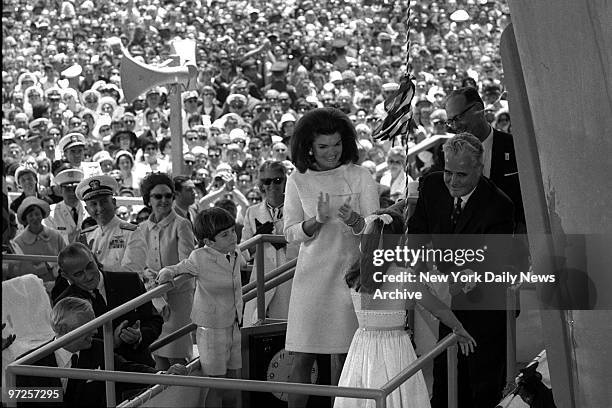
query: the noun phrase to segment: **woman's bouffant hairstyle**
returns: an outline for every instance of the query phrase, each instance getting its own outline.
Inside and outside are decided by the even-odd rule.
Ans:
[[[384,275],[391,264],[386,262],[381,266],[374,266],[373,261],[375,249],[393,249],[400,244],[400,237],[404,230],[403,225],[404,223],[402,215],[395,211],[386,209],[377,211],[372,214],[378,215],[387,214],[392,217],[392,222],[386,225],[379,219],[372,221],[374,225],[373,229],[367,234],[363,234],[361,237],[360,259],[349,269],[345,275],[345,280],[350,287],[361,293],[373,293],[382,283],[374,281],[373,276],[374,272],[380,272]],[[382,247],[381,244],[381,236],[382,238]]]
[[[291,156],[297,169],[300,173],[304,173],[308,169],[312,169],[315,162],[312,152],[313,143],[317,135],[329,135],[337,132],[341,135],[342,145],[342,153],[340,159],[341,164],[356,163],[359,158],[356,132],[353,123],[346,114],[339,110],[334,108],[319,108],[308,111],[297,121],[291,143]]]
[[[144,205],[150,208],[150,198],[151,190],[156,186],[162,184],[168,186],[171,190],[173,194],[175,193],[174,182],[168,174],[162,173],[151,173],[142,180],[140,184],[140,189],[143,199]]]

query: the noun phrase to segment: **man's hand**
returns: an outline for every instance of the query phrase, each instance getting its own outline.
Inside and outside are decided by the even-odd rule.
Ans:
[[[14,334],[9,334],[8,337],[6,337],[2,336],[2,350],[3,350],[9,347],[15,341],[16,337],[16,335]],[[2,323],[2,330],[6,327],[6,323]]]
[[[120,345],[121,343],[134,344],[138,344],[142,338],[142,334],[140,330],[140,320],[137,320],[132,326],[128,326],[128,322],[129,321],[125,320],[115,329],[114,334],[116,345]]]
[[[476,287],[477,283],[472,280],[465,283],[458,281],[450,283],[449,288],[449,292],[453,297],[461,292],[468,293]],[[471,276],[476,275],[474,271],[470,269],[465,269],[460,272],[461,276]]]

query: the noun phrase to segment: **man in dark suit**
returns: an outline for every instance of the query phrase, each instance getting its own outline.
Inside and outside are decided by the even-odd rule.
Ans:
[[[418,248],[427,243],[431,243],[434,249],[481,248],[487,244],[486,258],[492,262],[483,269],[483,264],[468,263],[464,265],[439,262],[437,266],[442,273],[461,270],[466,273],[490,271],[504,253],[504,247],[493,242],[489,234],[512,234],[514,223],[514,206],[510,199],[488,179],[482,176],[483,160],[483,147],[479,140],[471,134],[461,133],[448,140],[444,146],[445,160],[445,172],[435,172],[421,178],[419,196],[414,213],[408,221],[408,243],[411,248]],[[475,338],[477,345],[475,353],[466,356],[460,355],[458,365],[459,387],[459,408],[493,407],[501,398],[504,385],[505,365],[506,320],[503,308],[504,286],[478,284],[475,288],[453,283],[452,278],[449,282],[453,310],[468,332]],[[434,360],[434,385],[432,403],[433,408],[446,407],[446,357],[445,353]],[[440,323],[440,339],[452,331]],[[417,264],[416,273],[426,270],[425,265]],[[495,300],[503,302],[497,304],[497,310],[483,310],[483,308],[495,308]]]
[[[17,387],[60,387],[64,389],[63,403],[50,404],[45,406],[70,407],[106,407],[105,388],[104,382],[75,379],[63,379],[51,377],[17,376]],[[92,331],[78,338],[37,361],[34,365],[65,368],[104,369],[104,349],[102,341],[94,338],[96,330]],[[87,323],[95,318],[93,309],[90,303],[83,299],[72,297],[66,297],[57,303],[51,312],[51,323],[57,338],[63,336]],[[124,371],[148,373],[157,373],[154,369],[149,366],[129,361],[114,353],[114,368],[118,371]],[[185,374],[185,366],[175,365],[167,372],[171,374]],[[131,386],[127,384],[117,383],[116,389],[118,397]],[[29,404],[20,404],[20,406],[39,406],[40,402]],[[26,354],[28,354],[49,343],[47,343]]]
[[[448,95],[445,106],[448,119],[446,124],[457,133],[467,132],[475,136],[482,142],[484,150],[483,169],[483,175],[491,179],[502,191],[508,195],[515,205],[515,233],[522,233],[526,232],[525,218],[514,146],[512,135],[493,129],[485,118],[485,106],[477,90],[472,87],[463,87],[455,90]]]
[[[89,247],[77,242],[69,245],[59,254],[58,261],[62,275],[71,285],[54,300],[55,302],[69,296],[78,297],[91,301],[96,317],[97,317],[147,292],[138,274],[131,272],[103,272]],[[150,344],[158,338],[161,332],[163,320],[150,301],[144,304],[113,321],[115,349],[117,353],[126,359],[155,367],[149,348]]]

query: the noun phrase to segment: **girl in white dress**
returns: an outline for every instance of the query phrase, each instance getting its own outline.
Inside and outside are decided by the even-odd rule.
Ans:
[[[390,300],[379,297],[397,291],[420,292],[422,296],[419,303],[434,314],[460,337],[459,343],[463,354],[474,352],[475,340],[468,334],[449,308],[428,291],[424,285],[419,283],[410,283],[380,282],[383,276],[398,275],[407,270],[392,262],[386,262],[380,266],[374,266],[374,251],[378,249],[394,249],[400,242],[399,238],[403,231],[403,219],[397,212],[384,210],[366,218],[366,224],[361,241],[361,258],[359,263],[347,273],[346,280],[351,290],[352,298],[359,324],[359,328],[354,335],[339,382],[339,386],[366,388],[380,388],[417,359],[408,333],[404,328],[406,310],[414,308],[416,301],[399,299]],[[387,408],[430,408],[428,391],[421,370],[387,397]],[[374,400],[358,399],[337,397],[333,408],[375,408]]]

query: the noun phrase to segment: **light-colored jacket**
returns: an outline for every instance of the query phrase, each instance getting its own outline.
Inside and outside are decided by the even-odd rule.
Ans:
[[[243,307],[240,268],[245,262],[241,254],[236,251],[230,256],[219,252],[209,247],[204,247],[194,250],[189,257],[176,265],[163,268],[160,272],[168,270],[173,278],[181,274],[189,274],[196,277],[196,289],[191,316],[192,322],[199,326],[210,328],[225,328],[231,326],[235,320],[242,321],[242,311]]]
[[[76,207],[77,211],[77,224],[73,221],[71,209],[64,201],[63,201],[51,206],[50,216],[43,220],[43,224],[48,227],[57,230],[62,236],[67,244],[77,241],[79,235],[81,231],[81,224],[87,216],[87,214],[83,206],[79,200]]]

